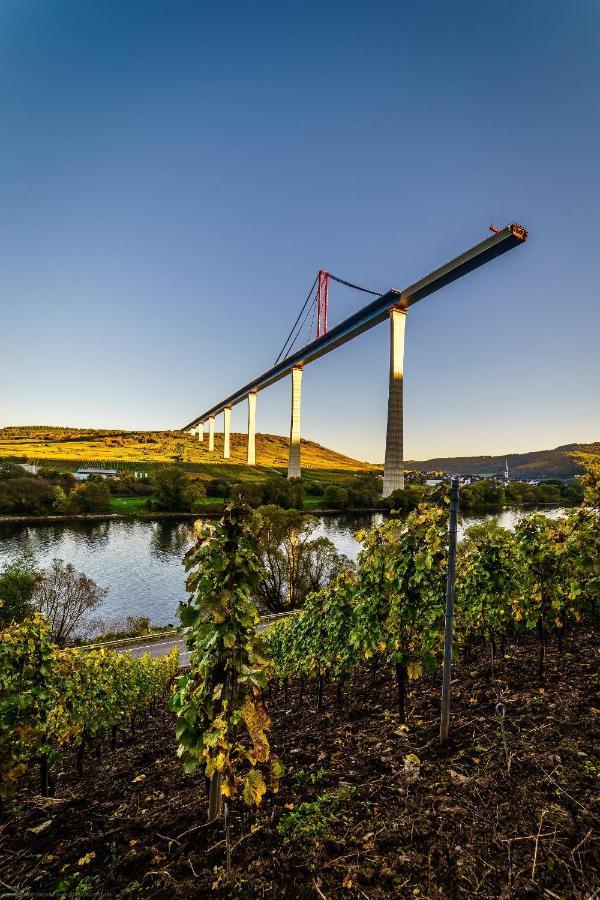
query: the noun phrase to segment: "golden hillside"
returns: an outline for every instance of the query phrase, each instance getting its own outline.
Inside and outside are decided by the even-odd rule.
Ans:
[[[44,465],[67,463],[74,465],[87,463],[106,464],[128,463],[163,464],[181,463],[201,466],[238,466],[246,468],[246,435],[237,433],[231,433],[231,458],[227,462],[222,459],[223,433],[215,434],[215,452],[208,453],[208,434],[201,443],[196,436],[178,431],[156,432],[133,432],[112,430],[64,428],[48,426],[12,426],[0,430],[0,458],[12,458]],[[326,448],[312,441],[302,440],[302,469],[315,470],[354,471],[378,468]],[[288,465],[288,439],[279,435],[256,434],[256,457],[258,467],[282,468]]]

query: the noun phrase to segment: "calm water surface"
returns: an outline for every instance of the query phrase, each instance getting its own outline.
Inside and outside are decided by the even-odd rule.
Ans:
[[[107,619],[129,615],[147,615],[153,623],[161,625],[175,623],[177,604],[186,597],[184,572],[181,559],[194,541],[194,521],[114,521],[44,525],[0,524],[0,568],[17,557],[26,548],[32,550],[42,568],[56,557],[71,563],[108,590],[107,598],[97,614]],[[320,517],[316,535],[326,535],[339,550],[355,560],[360,547],[352,536],[357,530],[382,521],[381,514],[367,517]],[[475,522],[494,517],[505,527],[512,528],[523,513],[510,510],[495,516],[488,514],[463,518],[461,531]],[[563,509],[544,509],[545,514],[555,517],[564,514]]]

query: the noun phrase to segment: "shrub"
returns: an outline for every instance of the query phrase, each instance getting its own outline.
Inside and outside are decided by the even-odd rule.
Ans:
[[[29,478],[14,478],[4,481],[0,481],[0,513],[16,515],[47,515],[56,512],[57,494],[57,488],[44,479],[31,477]]]
[[[325,489],[324,496],[325,506],[336,509],[344,509],[348,504],[348,491],[344,488],[337,485],[330,485]]]
[[[39,582],[41,575],[35,564],[35,560],[31,552],[25,551],[14,562],[7,565],[0,574],[0,625],[20,622],[32,614],[34,609],[32,599],[35,589]]]
[[[78,484],[66,499],[66,511],[73,514],[96,513],[100,513],[106,511],[110,508],[110,489],[108,484],[104,481],[87,481]]]
[[[199,479],[195,479],[178,466],[169,466],[157,470],[154,474],[152,480],[156,493],[156,504],[159,509],[171,511],[191,511],[197,502],[205,497],[206,493],[203,483]]]

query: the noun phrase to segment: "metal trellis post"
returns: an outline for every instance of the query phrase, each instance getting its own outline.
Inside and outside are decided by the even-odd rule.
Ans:
[[[441,707],[440,743],[444,744],[448,740],[450,700],[453,633],[457,538],[459,500],[459,477],[453,477],[451,481],[450,504],[449,549],[446,595],[443,672]]]

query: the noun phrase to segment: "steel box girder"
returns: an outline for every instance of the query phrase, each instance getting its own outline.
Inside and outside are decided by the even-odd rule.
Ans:
[[[306,365],[338,347],[387,319],[391,310],[396,307],[407,309],[424,298],[527,240],[527,230],[514,222],[473,247],[402,291],[392,289],[378,297],[359,311],[332,328],[324,335],[301,348],[184,426],[181,430],[189,430],[222,412],[225,408],[234,406],[247,398],[248,394],[260,391],[288,375],[293,368]]]

